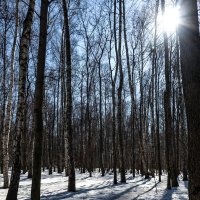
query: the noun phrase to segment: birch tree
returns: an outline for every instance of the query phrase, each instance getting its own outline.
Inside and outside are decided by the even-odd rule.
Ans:
[[[16,8],[15,15],[15,28],[13,44],[11,54],[11,58],[10,77],[9,90],[7,106],[6,111],[4,124],[3,129],[4,127],[3,134],[3,168],[4,184],[4,188],[8,188],[9,184],[8,172],[9,158],[9,150],[8,152],[9,144],[9,138],[11,126],[12,114],[12,100],[13,94],[14,76],[14,72],[15,54],[17,40],[18,30],[19,21],[18,14],[19,0],[16,0],[15,4]]]
[[[25,19],[23,23],[23,30],[22,35],[20,40],[19,65],[20,66],[19,70],[18,91],[17,111],[16,122],[16,137],[14,143],[14,153],[11,178],[10,184],[6,200],[13,200],[17,199],[17,196],[19,184],[21,168],[21,151],[20,153],[21,145],[21,135],[23,131],[23,127],[25,119],[24,118],[25,101],[26,93],[26,81],[28,65],[28,57],[29,53],[30,37],[33,20],[34,10],[35,4],[35,0],[30,0],[27,14]]]

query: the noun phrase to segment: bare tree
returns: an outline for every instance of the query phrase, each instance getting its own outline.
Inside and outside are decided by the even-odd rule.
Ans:
[[[11,200],[17,199],[17,196],[19,184],[21,168],[21,151],[20,153],[21,145],[21,135],[23,131],[23,127],[25,119],[24,118],[25,101],[26,93],[26,81],[28,65],[28,57],[29,51],[30,37],[34,11],[35,4],[35,0],[30,0],[27,14],[25,19],[23,23],[23,30],[22,35],[20,41],[19,64],[20,65],[19,74],[18,99],[17,106],[16,127],[16,136],[15,141],[13,162],[11,178],[10,184],[7,196],[7,200]]]
[[[4,188],[8,188],[9,184],[8,172],[9,158],[9,154],[8,150],[9,146],[9,137],[11,128],[12,112],[12,100],[13,94],[14,76],[14,66],[15,56],[16,42],[17,44],[18,27],[19,21],[18,14],[19,0],[16,0],[16,7],[15,20],[16,18],[15,27],[14,37],[11,55],[11,60],[10,77],[10,81],[8,99],[5,118],[3,129],[4,127],[3,134],[3,166],[4,184]]]
[[[122,123],[123,125],[122,116],[122,93],[124,77],[123,73],[122,62],[122,12],[123,14],[122,7],[122,1],[124,0],[119,0],[119,36],[118,41],[118,56],[119,74],[119,86],[117,90],[118,92],[118,98],[117,113],[118,131],[119,137],[119,141],[120,159],[120,168],[121,178],[121,182],[126,182],[125,172],[124,153],[124,147],[123,136],[123,132]]]
[[[46,54],[47,32],[47,21],[48,11],[49,1],[47,0],[41,0],[40,17],[40,23],[39,44],[37,62],[37,71],[35,88],[34,105],[34,142],[33,163],[33,175],[32,180],[31,195],[31,199],[38,200],[40,199],[41,169],[42,146],[43,142],[43,111],[42,113],[43,107],[44,85],[44,76],[45,68]]]
[[[179,32],[181,64],[183,83],[183,88],[185,100],[186,112],[187,116],[188,134],[188,162],[189,184],[189,200],[195,200],[200,199],[200,173],[199,169],[200,163],[199,156],[200,158],[200,144],[199,146],[200,139],[199,135],[200,129],[200,93],[200,80],[199,76],[200,72],[200,60],[199,53],[200,55],[199,28],[197,2],[196,0],[190,1],[182,0],[184,1],[180,1],[181,19],[181,23],[179,26]]]
[[[70,34],[68,10],[68,8],[65,0],[62,0],[63,5],[64,23],[65,37],[66,45],[65,43],[66,63],[66,76],[67,74],[66,81],[66,127],[66,131],[65,135],[67,144],[67,158],[69,174],[68,187],[68,191],[74,192],[76,191],[75,180],[74,158],[73,145],[73,136],[72,117],[72,74],[71,53]]]
[[[167,188],[170,189],[171,189],[172,185],[171,186],[172,172],[172,165],[171,167],[172,161],[172,157],[171,159],[172,153],[172,125],[171,106],[171,79],[170,81],[171,73],[170,75],[171,71],[169,56],[168,41],[168,37],[166,31],[163,32],[164,41],[165,59],[165,74],[166,88],[164,92],[164,101],[165,119],[165,136],[166,144],[165,142],[166,154],[166,162],[168,174],[167,184]],[[162,0],[161,2],[161,6],[163,15],[165,14],[165,0]]]

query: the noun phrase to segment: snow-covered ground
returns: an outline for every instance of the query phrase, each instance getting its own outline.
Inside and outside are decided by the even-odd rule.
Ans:
[[[133,179],[130,174],[126,174],[127,182],[126,184],[121,184],[113,185],[113,174],[106,174],[104,178],[97,172],[93,173],[93,177],[89,177],[88,173],[84,174],[80,174],[77,170],[76,175],[76,180],[77,192],[73,193],[71,192],[67,192],[67,182],[68,178],[64,176],[64,174],[53,173],[53,175],[48,175],[47,171],[44,173],[42,173],[41,190],[41,200],[62,200],[66,199],[71,200],[79,200],[83,199],[92,200],[130,200],[136,199],[139,200],[169,200],[173,199],[188,200],[188,190],[187,192],[188,183],[181,180],[179,182],[180,187],[170,190],[166,191],[166,175],[162,175],[162,182],[158,183],[157,177],[146,180],[139,176]],[[18,199],[21,200],[26,200],[30,199],[31,183],[31,179],[27,179],[27,174],[21,175],[21,179],[19,188]],[[2,175],[0,175],[0,200],[6,200],[7,189],[2,189],[3,183]]]

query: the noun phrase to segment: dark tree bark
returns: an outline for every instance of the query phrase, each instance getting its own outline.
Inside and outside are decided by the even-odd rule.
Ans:
[[[68,191],[74,192],[76,191],[75,180],[75,171],[74,164],[73,139],[73,135],[72,116],[72,74],[71,57],[71,53],[70,34],[69,24],[68,13],[68,8],[66,4],[66,0],[62,0],[63,6],[64,21],[65,37],[66,42],[65,46],[66,50],[66,76],[67,74],[66,81],[66,125],[67,145],[67,150],[68,156],[67,154],[69,175],[68,186]]]
[[[172,158],[173,154],[172,149],[172,124],[171,105],[171,70],[169,56],[168,41],[168,37],[166,31],[164,31],[163,34],[164,41],[165,61],[165,83],[166,85],[164,93],[164,102],[165,122],[165,139],[166,159],[166,164],[168,173],[167,184],[167,188],[170,189],[171,189],[172,185],[171,186],[172,172]],[[165,0],[161,0],[162,15],[163,14],[164,16],[165,10]]]
[[[123,78],[122,60],[121,54],[122,48],[122,26],[122,0],[119,0],[119,36],[118,51],[118,55],[119,73],[119,81],[118,94],[117,117],[118,126],[119,142],[120,160],[120,165],[121,183],[126,182],[125,172],[124,153],[124,143],[123,134],[123,130],[122,125],[123,127],[123,122],[122,117],[123,119],[122,110],[122,93],[124,77]]]
[[[135,99],[134,94],[135,96],[134,85],[134,81],[132,76],[131,75],[133,72],[131,74],[131,68],[130,63],[129,52],[127,36],[126,25],[126,14],[125,3],[123,0],[123,25],[124,31],[123,29],[124,35],[124,39],[126,54],[127,67],[128,75],[129,88],[131,97],[131,114],[132,122],[131,120],[132,126],[131,124],[132,141],[132,169],[133,177],[135,177]],[[133,63],[133,68],[132,70],[134,71],[134,65]]]
[[[157,160],[157,165],[159,177],[159,182],[161,182],[161,177],[162,173],[161,169],[161,158],[160,141],[160,136],[159,127],[160,123],[159,112],[159,91],[159,77],[158,73],[157,56],[157,22],[158,12],[159,4],[159,0],[156,0],[155,17],[155,26],[154,41],[153,58],[153,66],[155,69],[155,97],[156,101],[155,103],[156,121],[156,144],[157,156],[156,154]],[[154,76],[154,74],[151,75]]]
[[[113,165],[113,175],[114,173],[113,182],[115,184],[117,184],[117,154],[116,137],[116,97],[115,93],[116,89],[116,82],[118,70],[118,55],[117,42],[116,19],[116,0],[114,0],[114,23],[113,27],[114,31],[114,37],[116,61],[116,68],[114,76],[114,78],[113,78],[111,66],[111,50],[112,52],[111,46],[111,42],[112,40],[110,38],[110,47],[108,55],[109,61],[110,73],[112,84],[112,147]],[[109,16],[110,32],[112,28],[110,16],[110,14]],[[112,39],[112,34],[111,37]]]
[[[99,139],[100,145],[99,143],[100,147],[100,165],[102,176],[106,175],[105,174],[104,166],[103,161],[103,152],[104,150],[103,145],[104,147],[103,138],[103,129],[102,114],[102,83],[101,68],[100,58],[98,63],[99,73],[99,94],[100,92],[99,96],[100,94],[99,108],[100,128],[99,134],[100,140]]]
[[[63,41],[63,36],[61,39],[61,46],[60,59],[59,74],[58,72],[59,76],[59,77],[57,81],[57,100],[56,105],[57,109],[56,114],[57,115],[56,122],[57,126],[56,130],[57,136],[56,141],[57,157],[56,161],[57,167],[57,171],[58,173],[62,173],[61,168],[62,164],[61,159],[62,161],[62,149],[61,151],[62,147],[61,142],[62,142],[61,137],[62,139],[61,134],[61,126],[60,128],[61,122],[60,124],[61,118],[61,111],[58,109],[59,107],[60,94],[61,90],[60,89],[61,73],[62,57]]]
[[[180,1],[181,17],[181,23],[179,26],[180,53],[181,59],[181,63],[183,83],[183,88],[185,100],[186,112],[187,116],[188,134],[188,161],[189,183],[189,200],[196,200],[200,199],[200,158],[200,109],[200,76],[199,78],[200,70],[200,47],[199,26],[198,17],[197,0],[191,0],[189,1],[185,0]]]
[[[145,179],[148,179],[149,177],[148,166],[148,160],[146,151],[145,140],[146,135],[145,134],[146,117],[145,92],[145,88],[144,69],[145,65],[144,58],[144,52],[145,54],[144,45],[144,38],[145,22],[145,18],[142,18],[140,21],[140,34],[139,38],[140,46],[140,52],[141,66],[139,70],[139,83],[140,93],[139,112],[138,127],[139,145],[139,150],[141,165],[141,172],[142,176],[145,175]]]
[[[82,72],[81,76],[81,80],[80,93],[81,102],[80,103],[80,109],[81,113],[80,120],[80,163],[81,173],[85,173],[85,158],[84,160],[85,155],[84,140],[84,108],[83,104],[84,106],[83,99],[83,80],[84,76]]]
[[[0,40],[2,46],[1,50],[2,54],[2,71],[1,90],[1,100],[0,100],[2,103],[1,102],[1,107],[0,130],[4,130],[4,124],[6,109],[6,98],[7,100],[6,84],[7,62],[7,55],[6,57],[7,49],[7,38],[9,27],[9,23],[10,19],[9,18],[7,2],[6,1],[2,4],[2,8],[0,8],[6,12],[5,16],[4,16],[2,21],[4,21],[3,30],[3,34],[2,40]],[[3,149],[4,143],[3,145],[4,136],[3,131],[0,131],[0,138],[1,136],[0,145],[0,159],[1,167],[0,165],[1,171],[1,172],[5,171],[3,168],[3,162],[4,158],[3,154],[4,148]]]
[[[45,66],[46,56],[47,24],[48,8],[49,4],[48,0],[41,0],[40,19],[40,27],[39,42],[37,67],[36,82],[35,88],[34,107],[34,141],[33,162],[33,175],[32,179],[31,198],[33,200],[39,200],[40,198],[41,172],[41,159],[42,155],[43,137],[43,114],[42,109],[43,105],[44,87],[44,76]]]

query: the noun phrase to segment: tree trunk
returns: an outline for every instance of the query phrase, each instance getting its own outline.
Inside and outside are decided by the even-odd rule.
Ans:
[[[118,96],[117,114],[118,126],[119,141],[120,159],[120,167],[121,179],[121,183],[126,182],[125,171],[124,154],[124,144],[123,135],[123,131],[122,124],[123,126],[122,113],[122,98],[123,80],[123,72],[122,65],[121,50],[121,46],[122,36],[121,38],[122,32],[122,1],[124,0],[119,0],[119,37],[118,50],[118,54],[119,72],[119,79]]]
[[[118,70],[118,54],[117,43],[116,20],[116,0],[114,0],[114,23],[113,27],[114,31],[115,51],[116,59],[116,68],[114,76],[114,79],[112,76],[111,59],[111,38],[110,41],[109,58],[110,76],[111,76],[112,86],[112,147],[113,165],[113,175],[114,173],[113,182],[115,184],[117,184],[117,155],[116,138],[116,98],[115,94],[116,88],[116,81]],[[109,15],[110,28],[110,32],[112,28],[111,25],[111,20]]]
[[[6,15],[4,19],[3,33],[2,46],[2,50],[1,48],[2,54],[2,61],[3,59],[2,66],[2,77],[1,88],[1,92],[0,97],[2,98],[1,100],[2,104],[1,113],[1,130],[4,130],[4,124],[6,109],[6,101],[7,97],[6,88],[6,83],[7,61],[7,54],[6,56],[7,50],[7,40],[8,24],[9,26],[8,19],[9,21],[8,14],[8,9],[7,2],[5,2],[2,7],[5,11]],[[4,138],[2,131],[0,133],[1,138],[0,145],[1,155],[0,159],[1,165],[1,170],[3,174],[3,136]]]
[[[25,99],[26,95],[26,79],[28,66],[28,59],[30,40],[30,36],[33,18],[35,4],[35,0],[30,0],[28,11],[25,19],[23,25],[23,29],[22,36],[20,41],[19,66],[20,64],[19,74],[18,99],[17,106],[16,127],[17,127],[16,134],[14,150],[14,158],[11,177],[10,185],[7,196],[6,200],[13,200],[17,199],[17,195],[18,191],[20,177],[21,167],[21,154],[20,150],[21,136],[23,130],[24,120]]]
[[[68,191],[74,192],[76,191],[75,180],[75,170],[74,165],[73,138],[72,116],[72,75],[71,56],[71,52],[70,35],[68,13],[68,8],[65,0],[62,0],[63,6],[64,21],[65,35],[66,42],[65,46],[66,50],[66,76],[67,74],[66,81],[66,91],[67,89],[66,96],[66,133],[65,133],[67,136],[67,150],[68,156],[67,154],[68,160],[69,174],[68,187]]]
[[[169,58],[168,39],[167,34],[164,30],[163,34],[164,40],[165,59],[165,77],[166,87],[164,93],[164,103],[165,121],[165,130],[166,158],[167,172],[168,170],[167,188],[170,189],[171,189],[172,169],[172,155],[173,157],[172,150],[172,125],[171,106],[171,85],[170,74],[171,72]],[[165,10],[165,0],[161,0],[162,15],[163,14],[164,16]]]
[[[181,16],[181,23],[179,26],[180,53],[181,59],[181,63],[183,83],[183,88],[185,100],[186,112],[187,116],[188,134],[188,162],[189,184],[189,200],[200,200],[200,158],[200,133],[200,84],[200,80],[199,76],[200,72],[200,51],[199,28],[197,2],[196,0],[186,1],[188,0],[182,0],[180,4]]]
[[[161,182],[161,177],[162,173],[161,168],[161,161],[160,144],[160,136],[159,127],[160,123],[159,116],[159,77],[158,73],[157,56],[157,22],[158,12],[159,4],[159,0],[156,0],[155,18],[155,26],[154,41],[153,58],[153,66],[155,69],[155,95],[156,103],[155,101],[156,123],[156,141],[157,159],[157,165],[159,177],[159,182]],[[154,77],[154,74],[153,75]]]
[[[9,158],[9,154],[8,150],[9,144],[9,138],[11,126],[12,112],[12,100],[13,92],[14,74],[14,66],[15,52],[17,40],[18,28],[19,21],[18,16],[18,12],[19,0],[16,0],[16,10],[15,17],[16,21],[15,28],[13,44],[11,55],[11,62],[10,77],[10,81],[8,99],[6,111],[6,114],[3,129],[4,127],[3,134],[3,170],[4,184],[4,188],[8,188],[9,184],[8,172]]]
[[[100,138],[99,144],[100,148],[100,166],[102,175],[103,177],[105,173],[103,161],[103,149],[104,151],[103,144],[103,129],[102,114],[102,82],[101,71],[101,67],[100,60],[98,64],[99,70],[99,86],[100,90],[99,88],[100,98],[99,103],[100,123],[100,132],[99,130],[100,134],[99,136]]]
[[[128,77],[129,87],[131,98],[131,114],[132,122],[131,120],[132,126],[131,124],[132,141],[133,142],[132,147],[132,165],[133,177],[135,177],[135,106],[134,89],[134,81],[131,75],[131,69],[129,55],[129,51],[127,38],[126,27],[126,13],[125,4],[124,0],[123,1],[123,20],[124,34],[124,38],[126,54],[127,65]],[[132,70],[134,70],[134,65],[133,68]]]
[[[47,24],[48,8],[49,4],[48,0],[42,0],[41,2],[40,17],[40,26],[39,43],[38,54],[36,82],[35,88],[34,105],[34,141],[33,162],[33,176],[32,180],[31,197],[32,200],[39,200],[40,198],[41,165],[42,150],[43,142],[43,111],[42,113],[43,107],[44,85],[44,76],[45,66],[46,56]]]

